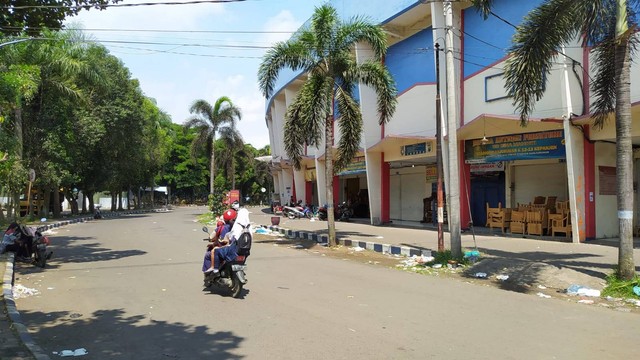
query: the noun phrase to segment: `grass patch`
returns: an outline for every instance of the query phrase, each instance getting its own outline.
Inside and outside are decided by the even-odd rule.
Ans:
[[[614,271],[614,272],[606,277],[607,284],[603,290],[602,293],[603,296],[610,296],[620,298],[628,298],[637,299],[640,297],[634,293],[633,288],[640,285],[640,278],[637,274],[632,280],[624,280],[620,279],[618,275],[618,271]]]
[[[216,223],[212,212],[207,212],[203,214],[202,214],[197,217],[197,221],[202,224],[207,225],[215,225]]]
[[[431,266],[435,264],[442,264],[444,267],[448,264],[453,262],[460,265],[467,265],[470,263],[468,259],[462,256],[456,257],[452,256],[451,250],[446,250],[442,252],[435,252],[431,255],[434,257],[434,260],[424,265]]]

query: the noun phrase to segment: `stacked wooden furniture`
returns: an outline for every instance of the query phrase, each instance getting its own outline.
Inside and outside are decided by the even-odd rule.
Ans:
[[[571,215],[569,207],[569,202],[568,200],[564,202],[560,202],[556,204],[556,213],[553,217],[550,222],[550,230],[551,236],[555,237],[556,233],[563,233],[568,238],[571,236],[572,232]]]
[[[511,220],[511,209],[502,208],[499,202],[497,208],[491,208],[487,202],[486,204],[486,210],[487,218],[485,226],[492,229],[495,227],[500,228],[504,234],[506,228],[509,228],[509,224]]]
[[[525,234],[526,228],[526,211],[515,210],[511,212],[511,219],[509,228],[511,233]]]

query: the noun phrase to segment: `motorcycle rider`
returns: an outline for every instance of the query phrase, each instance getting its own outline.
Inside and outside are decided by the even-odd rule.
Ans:
[[[212,239],[212,244],[208,246],[207,250],[205,253],[202,270],[205,273],[213,272],[214,270],[212,258],[216,257],[215,256],[215,252],[222,246],[226,245],[225,238],[228,232],[231,231],[232,227],[237,216],[236,210],[232,209],[227,209],[223,214],[223,218],[224,224],[220,226],[216,230]]]
[[[222,262],[225,261],[232,261],[236,259],[237,253],[236,241],[240,236],[245,228],[246,229],[250,226],[249,211],[243,208],[238,211],[236,219],[230,232],[225,236],[226,244],[219,248],[215,249],[213,257],[213,272],[217,273]]]

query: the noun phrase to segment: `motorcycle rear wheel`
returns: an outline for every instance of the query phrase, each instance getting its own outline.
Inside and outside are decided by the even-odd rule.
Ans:
[[[241,293],[243,288],[243,284],[242,283],[238,278],[236,274],[234,273],[231,277],[231,279],[232,283],[230,288],[231,288],[232,297],[237,298],[239,297]]]

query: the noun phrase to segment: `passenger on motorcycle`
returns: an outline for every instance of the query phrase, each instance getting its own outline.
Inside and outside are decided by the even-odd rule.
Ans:
[[[203,272],[208,273],[214,271],[212,257],[213,259],[215,251],[226,244],[225,237],[230,230],[231,230],[237,215],[237,212],[233,209],[229,209],[223,213],[223,224],[218,223],[218,227],[215,232],[211,240],[212,244],[208,246],[207,250],[205,253],[202,270]]]
[[[240,236],[244,230],[250,226],[249,211],[244,208],[238,211],[237,217],[231,230],[225,237],[227,244],[214,250],[214,267],[213,273],[218,273],[220,266],[223,261],[232,261],[236,259],[237,253],[236,241]]]

